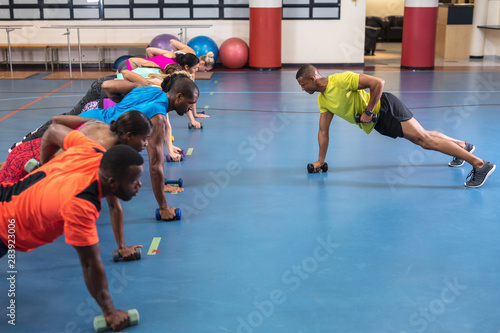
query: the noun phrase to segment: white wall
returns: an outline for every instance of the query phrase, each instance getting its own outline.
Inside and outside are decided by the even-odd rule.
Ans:
[[[493,55],[500,56],[500,31],[496,30],[482,30],[485,34],[485,42],[484,55],[489,56]],[[500,25],[500,1],[497,0],[495,1],[490,0],[488,3],[488,14],[486,22],[487,25]]]
[[[283,64],[298,63],[357,63],[362,64],[364,60],[364,26],[366,6],[363,0],[343,1],[341,7],[341,20],[283,20],[282,27],[282,60]],[[54,25],[128,25],[133,26],[161,24],[209,24],[214,25],[210,29],[188,28],[188,39],[200,35],[210,36],[220,46],[225,39],[232,37],[240,37],[248,43],[249,39],[249,22],[245,20],[231,21],[227,20],[187,21],[167,21],[17,21],[13,24],[30,24],[34,26],[11,32],[11,44],[34,44],[55,43],[66,44],[67,40],[63,33],[65,29],[45,29],[40,27]],[[176,28],[162,29],[139,29],[80,29],[81,43],[135,43],[148,42],[155,36],[162,33],[177,34],[180,30]],[[13,49],[13,56],[14,62],[44,62],[44,54],[42,50]],[[140,54],[144,49],[118,49],[107,51],[106,56],[107,62],[111,62],[118,57],[125,54]],[[84,49],[84,61],[97,61],[97,50]],[[62,62],[67,62],[67,49],[63,48],[59,52],[59,57]],[[74,62],[78,61],[78,48],[72,48],[71,55]],[[71,43],[77,44],[76,30],[71,29]],[[7,43],[6,33],[0,31],[0,43]]]
[[[404,15],[404,0],[366,0],[366,16],[376,16],[383,17],[391,15]]]

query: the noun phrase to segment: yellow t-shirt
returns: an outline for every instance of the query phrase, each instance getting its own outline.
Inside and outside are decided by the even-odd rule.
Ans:
[[[359,74],[348,71],[346,72],[328,76],[328,84],[324,93],[319,93],[318,102],[321,114],[328,111],[342,118],[352,124],[356,124],[355,115],[363,113],[366,108],[371,95],[364,90],[358,89],[359,81]],[[368,134],[374,129],[376,123],[367,123],[357,124],[362,129]],[[380,109],[380,100],[373,111],[377,115]]]

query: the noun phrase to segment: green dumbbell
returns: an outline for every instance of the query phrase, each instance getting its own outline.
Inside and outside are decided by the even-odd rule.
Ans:
[[[105,319],[103,315],[99,315],[101,316],[96,316],[94,319],[94,330],[97,332],[104,332],[109,330],[109,328]],[[129,316],[129,326],[133,326],[138,324],[139,322],[139,314],[137,309],[132,309],[127,311],[127,312]]]

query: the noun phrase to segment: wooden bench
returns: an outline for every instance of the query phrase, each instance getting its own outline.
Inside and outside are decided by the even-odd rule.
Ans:
[[[48,64],[50,51],[48,45],[44,44],[12,44],[10,45],[11,49],[18,48],[29,48],[36,49],[34,48],[44,49],[45,63],[45,70],[48,70]],[[8,65],[8,47],[9,47],[7,43],[0,43],[0,48],[4,49],[5,55],[5,61]]]
[[[99,71],[101,68],[101,64],[106,64],[105,53],[105,49],[120,48],[143,48],[145,54],[145,49],[147,48],[149,43],[80,43],[80,48],[90,48],[97,49],[98,55],[98,61]],[[56,59],[55,61],[58,65],[59,63],[58,49],[67,49],[69,44],[59,43],[55,44],[49,44],[48,46],[51,51],[51,59]],[[72,49],[78,49],[78,44],[70,44]]]

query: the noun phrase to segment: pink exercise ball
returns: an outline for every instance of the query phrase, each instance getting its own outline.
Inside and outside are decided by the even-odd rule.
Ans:
[[[223,42],[219,49],[219,55],[222,62],[225,67],[232,69],[237,69],[241,68],[246,65],[248,59],[248,55],[249,51],[248,46],[245,41],[239,38],[234,37],[228,39]]]

